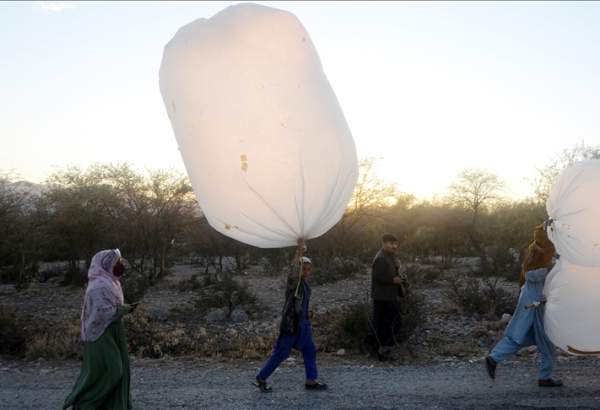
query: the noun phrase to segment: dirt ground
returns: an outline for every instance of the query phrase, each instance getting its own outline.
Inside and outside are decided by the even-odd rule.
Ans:
[[[320,359],[321,378],[331,386],[328,392],[308,392],[303,389],[303,370],[301,360],[290,361],[272,376],[274,391],[270,394],[260,394],[250,383],[261,362],[215,361],[182,358],[157,360],[132,359],[132,392],[134,408],[145,410],[186,409],[443,409],[600,409],[600,381],[597,376],[600,359],[561,358],[556,374],[565,381],[566,386],[556,389],[539,388],[536,383],[536,371],[531,359],[522,358],[499,366],[496,382],[489,381],[480,361],[475,360],[424,366],[375,366],[361,358],[339,358],[322,355]],[[33,409],[58,409],[75,380],[80,364],[74,361],[52,362],[42,360],[28,362],[0,359],[0,410]]]
[[[497,325],[492,332],[483,319],[462,314],[450,306],[441,283],[433,283],[419,290],[427,314],[400,356],[407,359],[384,365],[375,364],[364,357],[348,352],[340,355],[319,352],[321,378],[331,386],[328,392],[308,392],[304,390],[302,360],[297,354],[272,377],[274,393],[261,396],[250,383],[263,361],[262,352],[251,360],[190,357],[147,359],[132,356],[132,395],[135,408],[143,410],[184,409],[465,409],[593,409],[600,409],[600,381],[596,376],[600,359],[583,359],[561,355],[556,376],[564,379],[566,386],[559,389],[541,389],[536,385],[535,352],[525,349],[516,359],[499,367],[497,382],[491,383],[480,361],[505,325]],[[76,361],[56,361],[40,359],[32,361],[0,358],[0,409],[59,409],[76,378],[80,364]],[[0,304],[12,306],[21,314],[28,314],[39,322],[69,318],[77,320],[84,288],[63,287],[50,283],[33,283],[26,291],[17,291],[10,285],[0,286]],[[265,335],[275,334],[283,295],[283,279],[251,272],[239,278],[264,307],[264,311],[244,324],[223,323],[212,327],[201,322],[209,334],[234,329]],[[174,310],[193,304],[196,297],[193,292],[179,291],[177,285],[198,270],[192,266],[178,266],[173,275],[149,290],[144,299],[146,314],[169,319]],[[314,287],[313,306],[317,313],[324,314],[346,305],[367,300],[368,276],[363,272],[345,280]],[[516,291],[516,285],[508,282],[507,289]],[[318,323],[315,328],[317,337],[320,330]]]

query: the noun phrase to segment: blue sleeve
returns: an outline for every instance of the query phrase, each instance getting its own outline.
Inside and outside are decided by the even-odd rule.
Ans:
[[[537,283],[545,281],[548,272],[547,268],[542,268],[534,270],[533,270],[526,272],[525,277],[526,281],[528,282]]]

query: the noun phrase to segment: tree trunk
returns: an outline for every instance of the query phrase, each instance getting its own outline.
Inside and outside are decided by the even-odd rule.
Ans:
[[[166,260],[167,248],[167,244],[165,243],[164,242],[161,250],[160,265],[160,275],[161,277],[165,275],[166,271]]]
[[[476,232],[472,231],[468,235],[472,245],[475,250],[476,254],[480,257],[481,261],[480,267],[482,273],[487,274],[489,273],[489,266],[486,253],[481,243],[477,237]]]
[[[68,285],[72,283],[73,281],[74,275],[75,273],[78,269],[78,263],[79,262],[72,258],[68,261],[68,266],[67,271],[62,282],[63,285]]]
[[[25,270],[25,264],[26,260],[25,257],[25,253],[23,249],[21,248],[20,252],[21,256],[21,262],[19,276],[19,283],[23,283],[24,282]]]

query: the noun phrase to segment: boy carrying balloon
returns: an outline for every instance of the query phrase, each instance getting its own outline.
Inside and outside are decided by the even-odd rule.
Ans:
[[[294,265],[299,266],[299,271],[294,267],[288,278],[280,328],[280,332],[273,353],[256,377],[256,386],[264,393],[273,390],[267,384],[267,379],[277,368],[280,364],[290,356],[292,348],[299,350],[303,355],[306,377],[305,386],[306,390],[327,390],[327,385],[317,381],[318,375],[316,360],[316,348],[313,340],[312,329],[310,321],[309,308],[311,289],[307,282],[312,272],[312,260],[302,255],[305,248],[304,242],[300,240],[298,249],[294,258]]]

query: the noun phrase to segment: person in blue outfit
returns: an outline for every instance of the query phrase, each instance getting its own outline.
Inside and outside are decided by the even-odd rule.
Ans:
[[[293,262],[299,269],[294,266],[288,278],[280,330],[273,353],[256,377],[256,386],[263,392],[270,392],[271,388],[267,384],[268,377],[276,370],[278,366],[290,356],[292,348],[296,349],[302,353],[304,361],[306,381],[304,386],[308,390],[326,390],[328,385],[318,382],[318,371],[316,361],[316,349],[313,338],[309,312],[311,289],[307,282],[312,272],[312,262],[309,258],[302,256],[305,243],[301,242]]]
[[[495,375],[497,364],[509,358],[518,352],[522,347],[536,345],[540,356],[540,366],[538,378],[538,385],[542,387],[562,387],[562,381],[552,379],[552,373],[555,362],[555,348],[545,333],[543,321],[545,299],[543,293],[545,280],[556,253],[554,246],[541,225],[534,229],[534,240],[529,246],[526,252],[520,279],[521,289],[520,294],[515,312],[505,331],[504,336],[485,359],[486,368],[490,378],[495,379]]]

